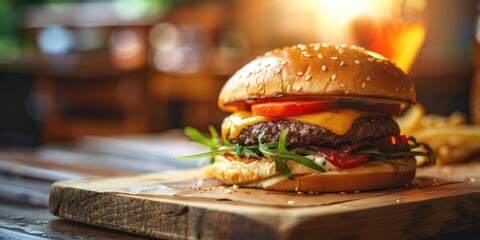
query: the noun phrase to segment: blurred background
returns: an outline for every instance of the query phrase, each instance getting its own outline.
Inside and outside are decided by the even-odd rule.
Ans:
[[[298,1],[276,0],[261,1],[247,0],[79,0],[0,0],[0,144],[9,145],[32,146],[54,141],[70,140],[87,135],[112,135],[157,133],[190,125],[202,129],[212,124],[218,128],[226,114],[217,109],[217,96],[223,84],[235,70],[258,55],[273,48],[300,43],[318,42],[356,44],[381,53],[394,61],[410,74],[417,86],[418,101],[424,104],[429,113],[450,114],[455,111],[461,111],[474,119],[474,94],[480,91],[475,82],[474,62],[480,63],[473,54],[480,39],[480,32],[476,33],[478,9],[475,0],[388,0],[384,1],[362,0],[304,0]]]

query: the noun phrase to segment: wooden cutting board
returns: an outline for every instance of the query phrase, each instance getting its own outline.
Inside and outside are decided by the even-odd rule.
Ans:
[[[255,189],[240,188],[238,189],[223,185],[213,179],[203,179],[201,170],[193,170],[125,177],[88,179],[57,182],[52,185],[49,203],[50,212],[63,218],[132,233],[161,238],[176,239],[265,239],[372,238],[383,239],[420,238],[472,228],[480,227],[480,161],[461,165],[418,169],[415,184],[398,189],[376,191],[320,194],[322,193],[296,193],[272,192]]]

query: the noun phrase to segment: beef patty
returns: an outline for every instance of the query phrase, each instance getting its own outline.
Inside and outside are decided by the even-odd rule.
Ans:
[[[278,120],[267,122],[256,123],[243,129],[237,138],[227,137],[231,143],[239,143],[243,145],[249,145],[258,143],[258,137],[263,131],[265,134],[262,139],[262,142],[268,142],[277,141],[282,130],[289,127],[289,132],[287,136],[287,141],[292,146],[310,145],[327,146],[335,146],[355,143],[364,140],[372,140],[387,136],[399,134],[400,130],[396,122],[387,116],[376,115],[363,117],[356,119],[347,133],[343,135],[338,135],[328,130],[318,126],[304,123],[297,121]]]

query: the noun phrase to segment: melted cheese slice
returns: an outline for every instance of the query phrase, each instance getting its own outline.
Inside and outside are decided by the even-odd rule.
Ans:
[[[225,119],[222,124],[222,136],[225,140],[229,134],[231,138],[237,138],[243,128],[257,123],[278,120],[301,121],[299,122],[315,125],[329,130],[338,135],[344,135],[351,127],[354,120],[362,116],[370,115],[373,113],[358,111],[358,110],[342,108],[336,108],[320,112],[304,115],[291,116],[271,118],[271,117],[256,116],[248,111],[239,111],[235,112]]]

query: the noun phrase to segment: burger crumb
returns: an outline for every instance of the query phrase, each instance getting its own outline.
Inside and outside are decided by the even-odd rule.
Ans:
[[[288,200],[287,203],[288,205],[292,205],[295,204],[295,201],[291,200]]]
[[[224,188],[225,187],[221,186],[217,188],[220,190],[223,190]]]
[[[238,185],[233,185],[232,188],[236,190],[240,188]]]
[[[232,190],[231,189],[227,189],[226,192],[230,194],[232,193]]]

